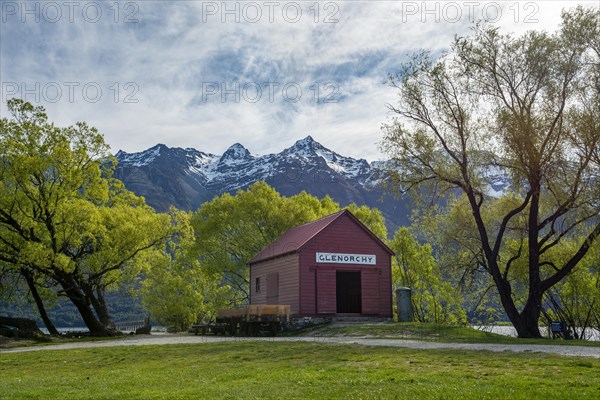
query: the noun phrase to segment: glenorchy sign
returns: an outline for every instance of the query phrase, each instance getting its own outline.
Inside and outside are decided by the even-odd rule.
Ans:
[[[376,265],[376,255],[362,254],[353,254],[331,253],[324,253],[316,252],[316,263],[326,263],[349,264]]]

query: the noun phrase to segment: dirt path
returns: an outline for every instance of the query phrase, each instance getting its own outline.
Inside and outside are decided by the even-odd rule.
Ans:
[[[516,352],[547,353],[569,356],[600,358],[600,347],[537,345],[530,344],[518,345],[496,344],[427,342],[395,339],[381,339],[338,337],[287,337],[265,338],[247,338],[164,334],[153,334],[149,335],[125,337],[117,339],[92,342],[71,343],[43,346],[13,348],[0,350],[0,354],[22,352],[93,348],[119,346],[159,345],[172,344],[193,344],[250,341],[285,342],[309,342],[349,344],[375,346],[402,347],[417,349],[448,349],[479,350],[499,352],[508,351]]]

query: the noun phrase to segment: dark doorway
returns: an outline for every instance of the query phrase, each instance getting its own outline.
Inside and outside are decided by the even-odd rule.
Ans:
[[[337,313],[361,313],[361,306],[362,302],[361,295],[361,272],[350,272],[336,271],[336,291]]]

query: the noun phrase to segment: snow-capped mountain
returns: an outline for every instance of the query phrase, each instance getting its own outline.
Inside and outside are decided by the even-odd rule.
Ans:
[[[326,148],[309,136],[278,153],[259,156],[252,155],[244,146],[238,143],[231,146],[220,156],[192,149],[170,148],[161,143],[140,153],[127,153],[120,151],[115,155],[119,162],[114,176],[123,181],[128,189],[146,198],[147,203],[160,211],[165,211],[172,205],[185,210],[197,209],[204,201],[211,200],[214,196],[244,188],[263,179],[283,195],[290,196],[305,191],[320,198],[329,195],[343,206],[352,202],[379,208],[387,219],[389,229],[408,223],[409,210],[407,201],[399,200],[384,192],[377,183],[380,175],[379,163],[370,163],[365,160],[346,157]]]

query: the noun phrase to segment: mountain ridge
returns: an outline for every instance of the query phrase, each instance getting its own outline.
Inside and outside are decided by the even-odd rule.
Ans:
[[[119,150],[115,156],[119,162],[115,171],[115,177],[123,181],[127,189],[146,198],[147,203],[159,211],[165,211],[172,205],[184,210],[195,210],[204,202],[224,193],[233,193],[239,189],[244,189],[255,182],[264,180],[283,195],[290,196],[304,191],[320,198],[329,195],[342,206],[354,203],[380,209],[391,232],[397,227],[408,223],[408,200],[395,198],[379,185],[382,174],[381,163],[344,156],[323,146],[309,135],[278,153],[254,155],[240,143],[232,144],[221,156],[191,148],[169,147],[161,143],[140,152],[130,153]]]

